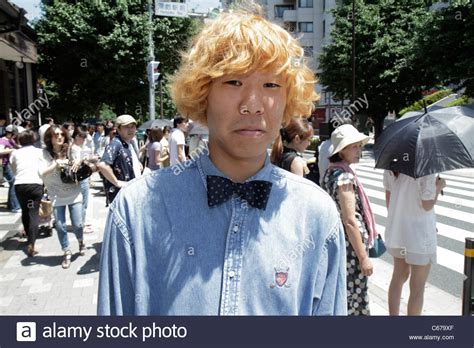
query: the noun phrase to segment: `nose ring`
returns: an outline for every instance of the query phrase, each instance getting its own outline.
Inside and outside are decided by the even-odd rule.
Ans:
[[[247,109],[249,108],[245,105],[244,105],[240,107],[240,112],[243,116],[244,114],[248,114],[251,112]]]

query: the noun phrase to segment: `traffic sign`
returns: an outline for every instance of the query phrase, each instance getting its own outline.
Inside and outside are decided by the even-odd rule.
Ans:
[[[188,15],[188,7],[186,1],[185,3],[171,2],[165,2],[156,0],[155,3],[155,15],[161,16],[180,17],[187,17]]]

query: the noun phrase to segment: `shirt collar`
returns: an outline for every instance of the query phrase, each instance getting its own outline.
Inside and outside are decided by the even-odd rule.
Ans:
[[[209,151],[205,151],[197,160],[197,165],[203,182],[205,187],[207,187],[206,180],[207,175],[214,175],[224,177],[230,179],[215,166],[209,157]],[[273,167],[267,153],[264,166],[253,176],[246,180],[246,182],[256,180],[263,180],[271,182],[271,175]]]
[[[120,135],[117,134],[116,137],[126,149],[127,148],[129,147],[129,144],[124,141],[120,136]]]

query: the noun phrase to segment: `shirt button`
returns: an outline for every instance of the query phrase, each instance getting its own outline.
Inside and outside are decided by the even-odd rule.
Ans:
[[[234,278],[235,277],[235,273],[232,269],[229,273],[229,278]]]
[[[233,228],[233,232],[236,233],[239,231],[239,228],[236,224]]]

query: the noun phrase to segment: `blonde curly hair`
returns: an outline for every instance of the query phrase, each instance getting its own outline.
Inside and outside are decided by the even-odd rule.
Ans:
[[[297,41],[285,30],[276,24],[270,22],[259,15],[240,11],[230,13],[222,13],[202,30],[194,39],[193,45],[187,52],[183,53],[181,66],[172,79],[171,90],[172,96],[178,110],[183,116],[188,117],[203,124],[207,124],[207,99],[212,81],[224,75],[233,74],[245,74],[255,71],[270,71],[285,78],[286,85],[287,100],[282,123],[287,124],[293,117],[309,117],[314,107],[314,103],[320,99],[314,88],[316,80],[313,72],[309,69],[304,61],[304,50]]]

